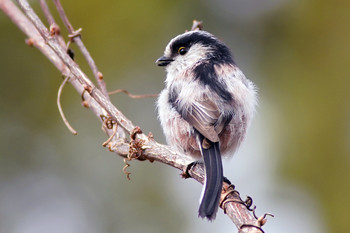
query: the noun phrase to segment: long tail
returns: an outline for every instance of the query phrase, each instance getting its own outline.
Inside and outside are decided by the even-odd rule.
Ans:
[[[208,149],[204,149],[201,142],[201,150],[204,161],[204,163],[206,174],[206,181],[202,193],[202,197],[200,203],[199,212],[199,216],[203,218],[205,217],[209,220],[215,219],[218,208],[222,187],[223,179],[223,170],[221,157],[219,145],[219,142],[214,142]],[[201,134],[200,138],[200,142],[204,141],[203,140],[204,138]]]

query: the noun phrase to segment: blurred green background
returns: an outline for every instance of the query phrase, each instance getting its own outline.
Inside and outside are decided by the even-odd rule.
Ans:
[[[135,94],[158,93],[163,87],[165,72],[154,64],[171,38],[190,28],[193,19],[203,20],[205,29],[218,36],[232,49],[237,63],[244,72],[259,88],[260,106],[245,143],[232,159],[225,161],[225,175],[234,183],[243,196],[252,195],[259,216],[268,211],[275,215],[264,228],[266,232],[347,232],[350,203],[350,105],[350,64],[350,1],[331,1],[252,0],[156,1],[61,1],[75,28],[83,27],[83,39],[103,74],[109,90],[124,88]],[[1,11],[0,21],[0,233],[63,232],[67,233],[156,232],[235,232],[234,226],[221,210],[213,223],[196,218],[201,186],[192,180],[182,180],[177,170],[155,163],[131,161],[131,181],[127,180],[122,171],[124,164],[121,158],[107,151],[101,144],[106,138],[100,129],[101,125],[90,111],[81,107],[79,95],[69,85],[63,90],[62,103],[66,116],[80,135],[72,136],[63,124],[56,106],[57,91],[62,79],[59,73],[39,51],[24,44],[25,37]],[[114,104],[145,132],[152,131],[158,141],[165,142],[156,115],[154,99],[133,100],[120,93],[111,97]],[[73,45],[77,60],[88,75],[92,77],[84,60]],[[40,10],[37,0],[31,2],[34,8]],[[50,1],[51,11],[57,15]]]

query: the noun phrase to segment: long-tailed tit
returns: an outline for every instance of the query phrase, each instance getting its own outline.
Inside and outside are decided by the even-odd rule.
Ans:
[[[249,124],[254,113],[257,101],[256,89],[253,83],[247,79],[234,62],[230,51],[225,44],[208,32],[202,31],[190,31],[174,37],[166,47],[164,55],[155,62],[160,66],[165,66],[167,71],[166,86],[161,93],[157,103],[159,118],[168,143],[179,151],[197,159],[203,158],[206,174],[206,179],[200,202],[199,216],[211,220],[215,218],[222,188],[223,176],[223,170],[221,156],[232,156],[244,138]]]

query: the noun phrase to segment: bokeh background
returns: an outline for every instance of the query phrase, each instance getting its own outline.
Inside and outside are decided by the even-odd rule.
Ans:
[[[225,161],[225,174],[236,186],[243,196],[252,195],[258,216],[270,211],[276,218],[269,218],[264,228],[266,232],[302,232],[308,233],[347,232],[349,227],[350,189],[350,93],[349,89],[350,81],[350,1],[233,0],[171,1],[111,1],[61,0],[75,28],[83,27],[83,39],[103,74],[109,90],[125,88],[135,94],[158,93],[163,87],[165,73],[163,69],[155,66],[154,62],[162,53],[169,40],[191,26],[193,19],[203,20],[205,29],[217,35],[232,49],[237,63],[247,76],[259,86],[260,105],[246,141],[234,158]],[[215,221],[211,223],[196,217],[201,186],[194,181],[181,179],[178,170],[156,163],[132,161],[130,166],[131,182],[122,173],[123,160],[100,145],[107,138],[100,129],[101,125],[90,111],[81,107],[79,95],[68,85],[63,91],[62,104],[68,120],[79,132],[79,136],[72,136],[63,124],[56,106],[57,91],[62,79],[60,74],[42,54],[24,43],[25,37],[1,11],[0,21],[0,233],[50,233],[175,232],[237,232],[230,220],[220,211]],[[134,100],[119,94],[112,97],[113,103],[146,132],[152,131],[158,141],[165,142],[156,116],[155,99]],[[88,75],[92,77],[82,57],[73,45],[77,60]],[[37,1],[30,1],[34,8],[40,9]],[[56,13],[50,1],[51,10]]]

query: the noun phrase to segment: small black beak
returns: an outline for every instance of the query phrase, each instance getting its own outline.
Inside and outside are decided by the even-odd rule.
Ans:
[[[155,63],[159,66],[166,66],[172,62],[173,60],[174,62],[174,60],[168,57],[164,56],[163,56],[159,58],[158,58]]]

